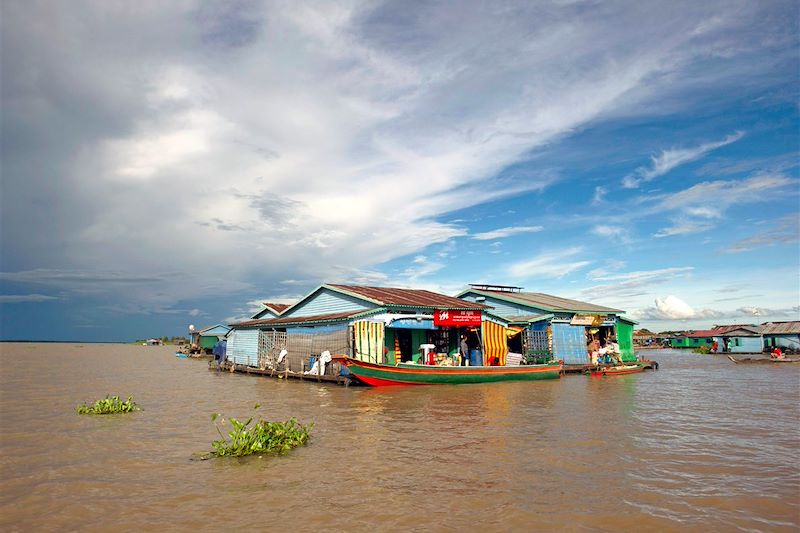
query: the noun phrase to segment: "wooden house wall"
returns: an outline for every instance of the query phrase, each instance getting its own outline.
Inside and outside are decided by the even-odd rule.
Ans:
[[[234,329],[229,334],[227,343],[226,358],[235,363],[250,366],[258,366],[258,349],[259,329]]]
[[[763,342],[761,336],[757,337],[730,337],[728,341],[728,351],[732,353],[760,353],[763,349]]]
[[[321,315],[348,312],[356,312],[360,310],[372,309],[378,307],[372,303],[332,291],[326,288],[323,288],[307,301],[292,309],[282,315],[283,318],[290,317],[299,317]]]

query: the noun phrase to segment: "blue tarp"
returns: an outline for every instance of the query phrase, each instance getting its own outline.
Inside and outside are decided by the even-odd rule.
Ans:
[[[226,355],[227,341],[225,340],[221,340],[215,344],[212,350],[212,354],[214,355],[214,359],[219,361],[223,361]]]

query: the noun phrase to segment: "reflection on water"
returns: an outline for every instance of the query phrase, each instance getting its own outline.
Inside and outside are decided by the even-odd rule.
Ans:
[[[662,370],[643,374],[597,378],[569,375],[560,380],[455,386],[371,389],[279,380],[209,371],[204,361],[175,358],[168,347],[101,345],[3,344],[1,457],[0,526],[4,530],[101,530],[340,529],[356,530],[459,529],[517,530],[548,529],[587,530],[741,530],[796,531],[800,526],[800,470],[796,459],[800,437],[800,366],[737,366],[722,358],[667,351],[654,352]],[[190,461],[191,453],[208,450],[216,436],[210,413],[247,417],[256,401],[267,418],[315,421],[311,444],[287,456]],[[109,417],[76,416],[74,406],[109,394],[133,395],[144,411]]]

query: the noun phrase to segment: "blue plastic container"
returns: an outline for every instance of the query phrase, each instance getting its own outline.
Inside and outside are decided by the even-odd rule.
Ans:
[[[481,351],[476,349],[470,351],[470,366],[482,366],[483,364]]]

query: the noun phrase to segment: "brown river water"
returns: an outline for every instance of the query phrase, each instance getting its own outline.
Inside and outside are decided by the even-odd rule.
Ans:
[[[735,365],[721,356],[703,356],[670,350],[645,352],[661,363],[659,372],[600,378],[570,375],[554,381],[375,389],[293,381],[209,371],[206,360],[177,359],[171,347],[85,344],[8,344],[1,344],[0,531],[224,531],[251,530],[408,531],[799,531],[800,523],[800,365]],[[192,453],[208,451],[217,434],[209,415],[248,417],[256,401],[264,418],[316,423],[309,444],[285,456],[192,460]],[[109,395],[132,396],[144,410],[129,415],[78,416],[75,406]]]

